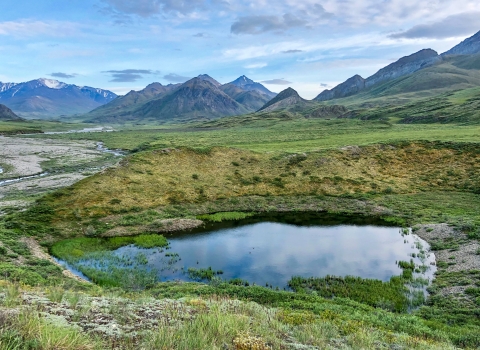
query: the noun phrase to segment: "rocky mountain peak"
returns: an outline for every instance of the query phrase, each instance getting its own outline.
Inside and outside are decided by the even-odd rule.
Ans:
[[[255,82],[244,75],[241,76],[234,81],[230,83],[237,86],[243,86],[251,84],[254,84]]]
[[[213,84],[214,86],[219,87],[222,85],[222,84],[217,81],[213,78],[206,74],[201,74],[203,75],[199,75],[197,78],[204,81],[207,81]]]
[[[241,76],[234,81],[224,85],[232,85],[242,89],[242,90],[249,91],[256,91],[262,94],[264,94],[270,99],[276,96],[277,95],[266,88],[266,87],[259,83],[252,80],[244,75]]]

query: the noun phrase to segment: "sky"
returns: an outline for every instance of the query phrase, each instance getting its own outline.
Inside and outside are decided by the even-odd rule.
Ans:
[[[480,2],[476,0],[253,0],[50,0],[31,1],[2,0],[0,15],[0,81],[17,83],[44,77],[78,85],[108,89],[118,94],[124,94],[131,90],[140,90],[153,81],[165,84],[182,82],[201,74],[208,74],[222,83],[230,82],[243,75],[262,83],[272,91],[279,92],[288,87],[296,89],[302,97],[312,99],[325,89],[330,88],[356,74],[367,77],[401,57],[425,48],[432,48],[441,54],[480,30]]]

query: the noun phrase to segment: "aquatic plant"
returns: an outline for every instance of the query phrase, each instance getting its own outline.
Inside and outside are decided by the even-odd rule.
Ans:
[[[187,272],[186,272],[189,278],[193,280],[199,281],[204,280],[212,280],[215,276],[224,274],[222,270],[215,271],[210,267],[206,269],[204,269],[188,268]]]
[[[342,277],[332,276],[327,276],[323,278],[307,278],[295,276],[287,283],[295,292],[304,292],[313,291],[318,295],[327,298],[339,297],[352,299],[359,302],[391,311],[400,312],[406,311],[410,305],[410,301],[407,295],[408,289],[405,285],[405,280],[397,276],[392,277],[388,282],[351,276]]]

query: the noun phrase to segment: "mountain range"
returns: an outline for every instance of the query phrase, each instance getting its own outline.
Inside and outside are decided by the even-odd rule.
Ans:
[[[205,120],[254,112],[277,95],[260,84],[244,76],[240,77],[234,81],[223,85],[208,75],[203,74],[182,84],[169,85],[165,86],[159,83],[154,83],[139,91],[132,91],[82,116],[83,119],[89,122],[106,123],[121,123],[129,121],[139,121],[143,120],[158,121],[172,121]]]
[[[63,83],[56,80],[42,78],[22,83],[0,83],[0,102],[8,107],[22,117],[33,117],[37,118],[50,117],[55,117],[61,115],[68,115],[80,113],[85,113],[97,107],[110,102],[118,96],[111,91],[85,86],[79,86]]]
[[[81,87],[47,79],[39,79],[20,84],[10,83],[0,83],[0,103],[6,105],[21,117],[51,117],[61,115],[76,115],[77,119],[89,122],[102,123],[193,121],[206,120],[257,112],[266,113],[281,110],[300,114],[314,118],[346,115],[345,107],[353,106],[365,108],[380,104],[397,105],[407,103],[415,98],[433,96],[446,92],[480,86],[480,31],[441,55],[431,49],[423,49],[411,55],[403,57],[381,69],[370,77],[364,78],[357,74],[330,90],[322,91],[312,102],[301,98],[295,90],[289,88],[276,95],[261,84],[243,76],[227,84],[221,84],[209,75],[203,74],[182,84],[163,85],[155,82],[140,91],[131,91],[123,96],[117,96],[110,91],[88,87]],[[334,108],[318,107],[333,104]]]
[[[330,90],[326,90],[319,94],[314,100],[320,102],[349,97],[368,91],[373,92],[370,96],[379,94],[388,95],[417,91],[447,88],[454,89],[462,85],[478,86],[480,77],[476,72],[466,72],[458,70],[480,70],[480,31],[473,36],[465,40],[448,51],[440,55],[432,49],[424,49],[411,55],[401,58],[397,61],[381,69],[373,75],[365,79],[359,75],[354,76]],[[402,81],[398,78],[411,76],[418,72],[426,72],[420,79],[410,79],[415,81]],[[378,90],[380,85],[397,80],[397,84],[390,84]]]

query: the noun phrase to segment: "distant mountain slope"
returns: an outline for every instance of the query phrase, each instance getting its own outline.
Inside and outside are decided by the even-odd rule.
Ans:
[[[356,75],[331,90],[326,90],[319,94],[315,99],[317,101],[326,101],[338,98],[348,97],[366,89],[384,82],[393,80],[433,65],[442,61],[442,59],[435,50],[425,49],[408,56],[404,57],[380,70],[369,78],[365,79],[358,75]]]
[[[4,104],[20,115],[27,117],[55,117],[61,115],[70,115],[78,113],[85,113],[101,105],[108,103],[118,96],[109,91],[85,86],[83,87],[63,83],[56,80],[46,79],[38,79],[31,81],[18,84],[14,84],[0,93],[0,103]]]
[[[218,81],[206,74],[201,74],[203,75],[199,75],[197,78],[201,80],[207,81],[213,84],[214,86],[219,87],[222,85],[222,84],[218,82]]]
[[[314,102],[306,100],[300,97],[297,91],[291,88],[287,88],[281,92],[274,98],[264,105],[258,112],[270,112],[280,110],[301,110],[316,105]]]
[[[220,89],[232,98],[244,106],[250,111],[256,111],[277,95],[270,91],[261,84],[253,81],[245,76],[242,76],[234,81],[221,86]]]
[[[454,55],[465,55],[476,54],[480,53],[480,31],[473,35],[472,37],[468,38],[457,45],[443,54],[443,56]]]
[[[124,116],[128,116],[131,112],[151,99],[163,95],[172,91],[182,84],[170,84],[166,86],[159,83],[153,83],[148,85],[145,89],[138,91],[133,90],[123,96],[118,97],[109,103],[101,106],[91,111],[84,116],[88,119],[93,119],[99,117],[103,118],[103,120],[108,120],[106,119],[114,120],[119,117]]]
[[[183,84],[171,93],[157,99],[152,100],[139,108],[136,113],[146,118],[160,120],[166,120],[196,118],[214,118],[242,114],[248,112],[247,108],[241,105],[219,89],[216,85],[207,80],[198,77],[190,80]]]
[[[338,85],[334,88],[330,90],[326,90],[319,94],[314,100],[321,102],[322,101],[326,101],[339,98],[346,97],[353,95],[365,89],[365,80],[359,75],[355,75],[344,82]]]
[[[256,111],[260,108],[275,95],[262,85],[243,76],[231,83],[223,85],[208,75],[203,74],[182,84],[164,86],[158,83],[151,84],[141,91],[132,91],[121,97],[82,116],[86,120],[92,122],[102,122],[121,123],[128,121],[150,120],[155,121],[175,121],[213,119],[226,116],[238,115]]]
[[[271,100],[270,97],[257,91],[253,90],[251,91],[244,91],[235,97],[234,99],[239,103],[248,109],[249,112],[254,112],[264,106],[267,102]]]
[[[353,95],[364,94],[364,90],[370,91],[368,95],[374,95],[374,91],[391,94],[395,91],[405,93],[409,92],[422,91],[429,89],[454,89],[460,86],[472,87],[476,85],[476,73],[460,72],[454,68],[469,70],[480,70],[480,31],[472,36],[441,55],[430,49],[425,49],[409,56],[404,57],[380,70],[369,78],[365,79],[358,75],[354,76],[343,83],[330,90],[325,90],[316,97],[315,101],[329,101],[334,99],[347,98]],[[384,85],[392,87],[388,82],[396,81],[400,78],[411,75],[424,70],[429,70],[430,78],[425,74],[416,75],[421,79],[402,80],[402,88],[386,89]],[[449,66],[454,70],[449,73],[445,72]],[[443,66],[436,71],[435,66]],[[409,87],[408,83],[415,83]],[[420,80],[420,85],[416,84]]]
[[[450,56],[444,57],[441,63],[417,71],[411,74],[392,80],[383,82],[346,97],[333,99],[326,101],[330,104],[339,104],[347,106],[369,107],[381,105],[397,105],[412,102],[418,99],[436,96],[447,92],[472,88],[480,86],[480,55],[470,55],[466,56]]]
[[[411,55],[404,57],[380,70],[370,77],[365,80],[365,87],[368,88],[382,82],[392,80],[415,72],[433,65],[443,60],[436,51],[429,49],[425,49]]]
[[[20,121],[24,120],[15,114],[11,109],[6,106],[2,104],[0,104],[0,121]]]
[[[275,97],[277,94],[272,92],[266,88],[266,87],[259,83],[255,82],[244,75],[232,82],[228,84],[230,84],[238,87],[245,91],[256,91],[262,94],[263,94],[267,95],[270,99]]]

